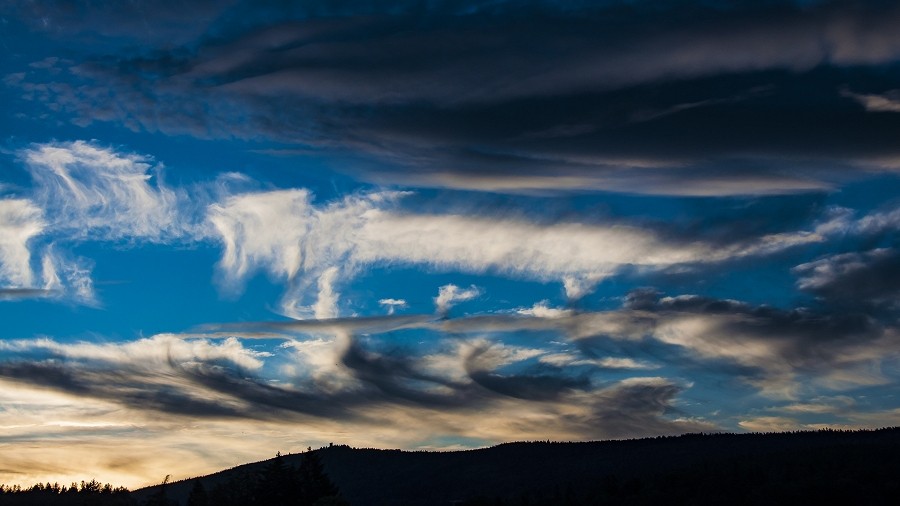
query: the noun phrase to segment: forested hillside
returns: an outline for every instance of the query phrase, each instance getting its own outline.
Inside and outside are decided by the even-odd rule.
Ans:
[[[129,493],[93,482],[73,489],[43,485],[28,489],[3,488],[0,504],[19,505],[29,504],[230,506],[235,505],[373,505],[539,505],[749,504],[897,504],[900,496],[900,428],[867,431],[825,431],[769,434],[700,434],[632,440],[570,443],[538,442],[510,443],[484,449],[448,452],[419,452],[354,448],[338,445],[240,466],[207,476],[146,488]]]

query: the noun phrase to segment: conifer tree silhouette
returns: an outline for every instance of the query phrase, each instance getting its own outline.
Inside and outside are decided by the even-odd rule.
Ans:
[[[159,487],[147,500],[144,504],[146,506],[169,506],[172,502],[168,499],[167,492],[167,485],[171,475],[167,475]]]
[[[299,504],[302,506],[311,506],[321,499],[328,497],[334,497],[338,495],[338,489],[325,473],[323,465],[317,451],[309,450],[303,454],[303,458],[297,472],[300,483],[300,499]]]
[[[209,499],[205,488],[200,479],[195,479],[190,493],[187,500],[187,506],[209,506]]]
[[[258,503],[273,506],[289,506],[293,504],[296,493],[296,482],[294,470],[285,464],[279,451],[276,456],[265,468],[262,472],[257,487],[257,491],[256,498]]]

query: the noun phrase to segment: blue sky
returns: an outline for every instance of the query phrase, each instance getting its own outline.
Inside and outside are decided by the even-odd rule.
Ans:
[[[450,450],[517,440],[590,440],[698,432],[878,427],[898,424],[900,157],[896,136],[900,129],[900,9],[889,2],[326,2],[169,1],[105,2],[15,0],[0,8],[0,98],[0,428],[0,484],[96,479],[133,486],[189,476],[329,442],[371,447]]]

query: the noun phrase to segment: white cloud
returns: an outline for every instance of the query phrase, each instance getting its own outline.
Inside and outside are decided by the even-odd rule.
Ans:
[[[836,396],[832,397],[824,397],[814,398],[807,402],[794,403],[783,406],[771,408],[776,411],[800,415],[809,414],[817,415],[826,414],[836,414],[845,413],[856,408],[857,404],[856,400],[852,397],[846,396]]]
[[[11,352],[24,351],[44,351],[71,360],[83,360],[108,364],[113,366],[144,371],[155,371],[165,375],[164,370],[175,364],[183,364],[201,361],[210,362],[225,360],[247,370],[259,370],[263,365],[263,359],[272,354],[253,350],[244,347],[240,340],[233,337],[214,340],[198,338],[188,338],[175,334],[159,334],[152,337],[126,342],[97,343],[88,342],[65,343],[47,338],[6,341],[0,342],[0,350]]]
[[[468,288],[463,289],[453,284],[449,284],[440,287],[438,296],[434,299],[437,312],[440,314],[446,314],[448,310],[457,303],[473,299],[479,296],[481,292],[479,288],[473,285]]]
[[[824,241],[826,236],[816,231],[772,234],[726,245],[702,242],[671,242],[653,230],[618,224],[563,222],[545,224],[512,217],[489,217],[454,214],[416,214],[405,212],[396,205],[402,193],[386,192],[357,195],[322,205],[314,205],[309,191],[294,189],[236,195],[210,207],[208,216],[225,248],[219,266],[226,288],[238,289],[247,277],[261,270],[292,285],[284,301],[289,314],[292,306],[311,305],[304,301],[317,280],[331,267],[339,267],[341,276],[351,277],[364,267],[375,265],[419,265],[447,271],[474,273],[491,272],[540,281],[562,280],[568,296],[574,300],[590,292],[596,283],[627,266],[655,269],[696,262],[716,262],[738,257],[768,254],[799,245]]]
[[[314,314],[317,319],[334,318],[338,316],[337,302],[340,295],[335,291],[333,286],[338,274],[338,269],[335,267],[330,267],[321,275],[318,282],[319,292],[318,300],[314,306]]]
[[[0,284],[9,284],[15,287],[41,287],[45,296],[91,305],[97,304],[91,278],[91,262],[66,252],[66,244],[75,241],[147,241],[152,242],[195,241],[208,236],[204,212],[208,201],[215,198],[215,190],[225,184],[224,179],[195,188],[189,199],[187,190],[170,188],[162,180],[162,166],[154,163],[152,158],[100,146],[90,141],[38,143],[17,153],[34,181],[25,199],[0,199]],[[40,277],[39,282],[32,267],[32,257],[40,258]],[[43,238],[39,244],[31,240],[37,237]]]
[[[33,198],[45,211],[50,229],[62,230],[71,238],[87,239],[128,240],[138,239],[156,242],[201,235],[198,225],[183,212],[189,201],[185,195],[166,186],[161,179],[162,171],[149,157],[121,152],[84,141],[38,144],[21,152],[21,156],[34,181]]]
[[[46,225],[40,208],[35,205],[32,201],[24,199],[1,199],[0,204],[0,283],[7,284],[17,287],[34,287],[34,277],[31,266],[31,253],[28,246],[30,240],[41,233]]]
[[[868,111],[875,112],[887,112],[896,113],[900,112],[900,90],[892,90],[884,94],[858,94],[847,91],[843,92],[843,94],[856,100]]]
[[[75,260],[58,253],[52,245],[47,247],[42,258],[42,268],[43,288],[48,291],[57,295],[62,295],[80,303],[88,305],[94,305],[98,303],[95,296],[91,274],[91,268],[88,261],[84,259]]]
[[[850,231],[863,234],[876,234],[888,231],[895,231],[900,229],[900,207],[894,209],[874,212],[867,215],[852,224]]]
[[[570,353],[552,353],[539,357],[540,362],[560,367],[569,366],[592,366],[607,369],[654,369],[660,367],[657,365],[625,357],[617,357],[587,358],[583,356]]]
[[[241,281],[262,267],[272,274],[291,279],[300,268],[303,258],[303,239],[307,232],[307,221],[310,213],[309,194],[304,190],[287,190],[276,192],[271,192],[230,197],[225,203],[211,205],[209,212],[209,220],[215,227],[225,247],[220,266],[227,279],[233,282]]]
[[[43,211],[30,200],[22,199],[1,199],[0,204],[0,288],[4,285],[16,288],[35,288],[41,291],[40,296],[65,297],[80,303],[92,305],[96,303],[94,296],[89,263],[83,259],[71,259],[68,255],[60,254],[52,244],[38,250],[37,255],[33,251],[33,240],[46,232],[46,224]],[[32,267],[32,257],[40,255],[40,278],[36,280],[37,276]]]
[[[318,296],[315,302],[310,306],[299,305],[303,294],[296,288],[288,291],[282,299],[282,305],[285,315],[297,319],[306,319],[310,318],[323,319],[330,319],[338,317],[338,305],[339,294],[333,289],[339,272],[337,267],[328,267],[319,277],[317,282]]]
[[[536,303],[530,308],[523,308],[516,310],[517,314],[542,318],[558,318],[571,315],[573,311],[567,309],[553,308],[549,307],[549,303],[546,299]]]
[[[895,251],[885,248],[880,248],[860,253],[856,252],[834,255],[796,266],[793,271],[804,276],[796,284],[801,290],[815,290],[825,287],[834,282],[839,278],[867,268],[872,262],[892,256]]]
[[[396,309],[404,308],[408,306],[406,300],[402,299],[387,298],[385,299],[379,299],[379,305],[386,307],[389,315],[393,315]]]
[[[608,276],[624,265],[667,265],[695,259],[692,248],[667,245],[651,232],[637,228],[617,225],[597,225],[578,223],[557,223],[546,225],[510,218],[467,216],[453,214],[437,215],[418,215],[372,210],[360,230],[360,240],[354,253],[362,262],[397,261],[406,263],[430,265],[444,269],[471,272],[493,271],[543,280],[570,278],[591,283]]]
[[[814,430],[814,428],[800,422],[793,418],[777,416],[759,416],[748,418],[739,422],[738,425],[742,428],[749,431],[762,433],[771,432],[781,432],[801,430]]]

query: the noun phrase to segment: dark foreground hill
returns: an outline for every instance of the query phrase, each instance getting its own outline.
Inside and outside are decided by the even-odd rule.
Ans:
[[[345,500],[354,506],[405,505],[413,506],[461,504],[482,505],[679,504],[900,504],[900,428],[856,432],[828,431],[770,434],[707,434],[620,441],[568,443],[533,442],[504,444],[486,449],[449,452],[412,452],[396,450],[358,449],[338,445],[314,451]],[[272,461],[249,464],[198,479],[208,491],[221,484],[260,475]],[[184,505],[196,481],[187,480],[166,485],[165,495]],[[156,486],[131,493],[138,504],[160,491]],[[283,455],[284,464],[298,466],[304,454]]]

